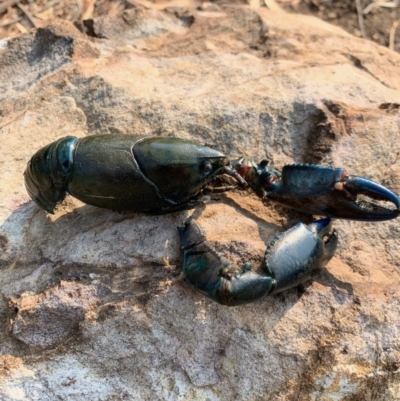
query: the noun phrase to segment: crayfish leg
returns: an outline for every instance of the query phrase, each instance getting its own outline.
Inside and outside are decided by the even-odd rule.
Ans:
[[[227,260],[218,254],[207,242],[203,233],[197,223],[193,221],[187,221],[184,227],[178,227],[181,244],[184,254],[183,271],[187,282],[204,295],[221,304],[229,306],[235,306],[250,303],[261,299],[267,295],[274,286],[275,282],[271,277],[261,275],[251,271],[251,267],[249,263],[245,263],[240,271],[236,271],[232,264]]]

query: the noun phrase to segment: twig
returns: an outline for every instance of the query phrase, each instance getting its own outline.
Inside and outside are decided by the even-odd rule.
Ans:
[[[0,4],[0,14],[6,11],[7,9],[8,8],[19,2],[21,0],[6,0]]]
[[[361,33],[361,35],[364,39],[366,36],[364,25],[363,14],[363,13],[360,0],[355,0],[356,4],[357,12],[358,16],[358,20]]]
[[[21,33],[25,33],[29,31],[23,26],[23,25],[18,22],[15,25]]]
[[[396,1],[383,2],[379,2],[379,0],[377,1],[373,1],[364,8],[363,13],[365,15],[367,14],[374,9],[379,7],[390,8],[396,8],[400,6],[400,2],[395,0]]]
[[[282,11],[282,9],[275,0],[264,0],[264,3],[267,8],[273,11]]]
[[[365,15],[372,11],[375,7],[376,9],[376,3],[373,1],[364,8],[363,13]]]
[[[63,0],[53,0],[49,2],[43,7],[43,8],[33,14],[35,17],[38,13],[39,14],[56,5],[62,1]]]
[[[83,13],[82,16],[82,20],[84,20],[92,18],[94,12],[96,0],[90,0],[86,2],[86,8]]]
[[[394,21],[390,30],[389,39],[389,48],[394,51],[395,49],[395,38],[396,30],[399,24],[400,24],[400,20],[396,20],[398,21]]]
[[[36,22],[35,22],[33,17],[29,10],[24,6],[22,4],[18,3],[17,5],[19,9],[23,12],[29,21],[33,26],[35,29],[37,26]]]
[[[0,27],[4,27],[10,25],[12,25],[22,20],[24,18],[22,17],[18,17],[15,19],[6,21],[2,23],[0,23]]]
[[[197,2],[194,0],[173,0],[160,3],[153,3],[152,1],[146,0],[126,0],[126,2],[134,6],[141,6],[148,9],[163,10],[164,10],[165,8],[179,6],[177,7],[192,7]]]
[[[49,2],[44,6],[44,7],[33,14],[34,15],[30,14],[32,17],[41,18],[36,16],[39,15],[39,14],[56,5],[62,1],[63,0],[53,0]],[[0,4],[0,13],[5,11],[8,7],[12,6],[20,0],[8,0],[7,2],[3,3]],[[0,27],[3,27],[15,24],[22,20],[24,16],[22,16],[17,17],[17,18],[0,23]],[[18,5],[27,17],[29,18],[26,12],[22,9],[20,4],[18,4]],[[33,20],[29,21],[36,27],[36,25]]]

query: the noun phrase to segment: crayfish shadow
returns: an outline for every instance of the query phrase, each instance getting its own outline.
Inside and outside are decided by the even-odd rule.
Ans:
[[[40,292],[60,281],[78,281],[84,284],[95,282],[117,294],[139,296],[145,294],[147,289],[152,293],[166,281],[181,271],[181,256],[177,226],[182,226],[189,213],[183,212],[159,216],[153,216],[143,213],[117,212],[79,203],[73,199],[67,198],[66,203],[61,204],[54,215],[50,215],[30,201],[21,205],[11,213],[0,227],[0,268],[8,268],[13,265],[10,293],[16,295],[26,292]],[[36,276],[28,280],[21,279],[28,276]],[[38,273],[45,268],[46,274]]]
[[[19,298],[22,293],[28,294],[35,301],[41,297],[54,303],[54,307],[58,307],[58,324],[66,329],[59,335],[52,336],[50,325],[46,324],[39,328],[33,320],[25,324],[21,333],[15,330],[11,333],[19,339],[31,338],[28,333],[40,331],[41,336],[31,337],[49,339],[44,348],[51,348],[80,341],[82,333],[79,329],[70,336],[68,322],[77,323],[77,328],[86,319],[84,313],[88,305],[96,304],[97,321],[125,318],[118,305],[125,303],[133,310],[149,308],[161,321],[165,315],[178,327],[193,327],[193,331],[201,333],[205,326],[213,328],[225,324],[229,328],[233,321],[244,332],[251,329],[256,321],[266,333],[271,332],[287,313],[297,313],[298,301],[307,293],[310,282],[252,304],[231,308],[217,304],[190,288],[181,275],[182,260],[176,226],[182,224],[191,212],[182,212],[160,216],[135,213],[119,213],[86,205],[74,207],[61,207],[54,216],[49,215],[30,202],[21,206],[11,214],[1,227],[1,231],[12,233],[8,247],[1,256],[6,267],[3,271],[6,285],[1,287],[4,295],[0,309],[7,310],[11,298]],[[31,308],[23,313],[16,308],[13,312],[20,322],[30,313],[39,317],[44,313],[53,314],[53,304],[38,303],[38,308]],[[345,285],[324,271],[323,280],[328,286],[333,282],[339,289]],[[29,340],[25,349],[35,350],[43,346],[40,341]],[[0,327],[8,328],[7,317],[12,313],[8,310],[0,321]],[[206,209],[200,208],[194,211],[195,217],[199,217]],[[135,313],[127,313],[127,318],[135,322]],[[66,311],[71,318],[65,319]],[[64,298],[66,292],[73,294]],[[78,294],[87,294],[85,298]],[[17,258],[20,262],[14,263]]]
[[[342,281],[332,274],[326,267],[318,271],[315,277],[313,277],[313,281],[315,281],[322,285],[327,287],[331,287],[333,295],[338,303],[344,302],[344,297],[353,297],[354,293],[353,287],[351,283]],[[336,259],[334,259],[328,263],[334,264]]]
[[[122,298],[132,297],[145,303],[156,294],[170,292],[174,283],[187,287],[182,276],[182,256],[179,243],[179,237],[176,227],[182,225],[188,217],[197,219],[207,210],[207,206],[188,211],[155,216],[142,213],[118,212],[83,204],[79,205],[70,200],[66,205],[61,205],[55,215],[50,215],[40,209],[32,202],[21,205],[7,219],[1,227],[1,231],[14,233],[5,244],[0,260],[0,267],[9,267],[17,260],[12,294],[34,291],[38,293],[62,280],[79,282],[89,285],[94,282],[109,290],[113,297]],[[324,268],[313,279],[323,285],[353,293],[352,286],[339,280]],[[238,212],[255,221],[260,232],[265,230],[266,220],[233,200],[224,199],[224,204],[233,205]],[[311,283],[305,283],[297,289],[288,290],[287,293],[296,294],[299,300],[302,295],[302,288]],[[282,226],[275,223],[267,222],[276,231],[283,231]],[[29,275],[36,276],[28,280],[19,280],[19,276],[23,277]],[[279,294],[271,297],[281,299],[283,295]],[[46,274],[35,274],[41,270],[45,270]],[[12,237],[19,237],[14,245]],[[266,244],[273,238],[268,238]]]
[[[263,299],[264,303],[270,299],[282,302],[288,302],[292,304],[292,307],[305,296],[309,295],[313,288],[313,283],[318,283],[327,289],[330,287],[332,295],[338,304],[343,304],[347,300],[354,295],[353,286],[349,283],[341,281],[333,275],[325,268],[323,268],[317,272],[313,278],[298,285],[290,289],[277,293]],[[297,302],[293,302],[294,297],[297,298]]]
[[[300,222],[308,224],[316,219],[311,215],[283,207],[278,204],[266,201],[264,204],[259,198],[254,195],[243,195],[243,193],[223,194],[223,203],[232,206],[238,212],[244,216],[251,219],[257,223],[260,234],[265,230],[264,228],[266,221],[277,233],[285,231]],[[341,280],[325,268],[318,270],[310,281],[304,283],[293,289],[271,296],[281,298],[288,291],[295,291],[299,298],[314,281],[326,287],[331,287],[334,296],[339,303],[344,293],[348,296],[353,296],[353,287],[349,282],[345,282]],[[337,264],[337,259],[333,258],[327,266],[331,266]],[[265,241],[265,245],[268,246],[272,239],[262,236]],[[333,271],[336,271],[334,266]]]
[[[289,209],[272,202],[260,200],[255,194],[245,194],[238,192],[234,193],[222,194],[222,202],[234,208],[244,216],[253,220],[259,223],[263,223],[267,222],[281,231],[285,231],[299,222],[303,222],[305,224],[309,224],[314,220],[312,216],[308,214]]]

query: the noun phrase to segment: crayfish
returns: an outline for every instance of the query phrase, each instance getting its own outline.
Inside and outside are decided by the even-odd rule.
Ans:
[[[268,167],[268,161],[264,160],[258,164],[241,159],[232,161],[221,152],[194,142],[172,137],[141,137],[130,135],[94,135],[79,139],[72,137],[62,138],[38,150],[32,157],[25,172],[25,185],[30,196],[38,205],[52,214],[57,204],[64,199],[67,193],[88,204],[119,211],[126,210],[156,214],[170,213],[192,208],[202,202],[207,193],[227,191],[237,187],[246,191],[249,187],[262,199],[266,198],[300,211],[325,217],[306,226],[301,223],[280,234],[268,245],[261,270],[255,273],[248,262],[238,271],[208,244],[198,224],[192,220],[186,221],[184,226],[178,228],[184,256],[183,269],[186,280],[196,289],[213,300],[226,305],[240,305],[258,300],[267,295],[293,287],[310,278],[314,272],[326,265],[335,253],[338,241],[338,233],[331,228],[331,217],[364,221],[381,221],[396,218],[400,213],[400,198],[386,187],[365,178],[350,175],[342,168],[297,164],[284,166],[282,173]],[[388,208],[377,201],[381,201],[394,205]],[[217,188],[216,181],[223,182]]]

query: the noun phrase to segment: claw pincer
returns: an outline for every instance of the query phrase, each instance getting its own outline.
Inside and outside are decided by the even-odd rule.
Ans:
[[[297,164],[284,166],[281,173],[268,167],[268,161],[264,160],[258,165],[241,159],[233,164],[236,169],[246,180],[259,197],[275,201],[283,205],[306,213],[325,216],[333,218],[349,219],[363,221],[380,221],[392,219],[398,217],[400,213],[400,200],[398,196],[383,186],[366,178],[348,175],[344,169],[312,165]]]
[[[186,279],[196,290],[215,301],[224,305],[233,306],[254,302],[266,296],[295,286],[311,278],[314,272],[326,265],[333,256],[337,245],[337,231],[329,232],[331,228],[330,219],[322,219],[307,226],[300,223],[275,238],[269,245],[265,254],[264,265],[259,271],[253,272],[249,263],[245,263],[239,271],[230,263],[216,252],[206,241],[203,233],[197,223],[190,221],[186,222],[185,226],[178,228],[180,236],[181,246],[184,252],[183,272]]]

